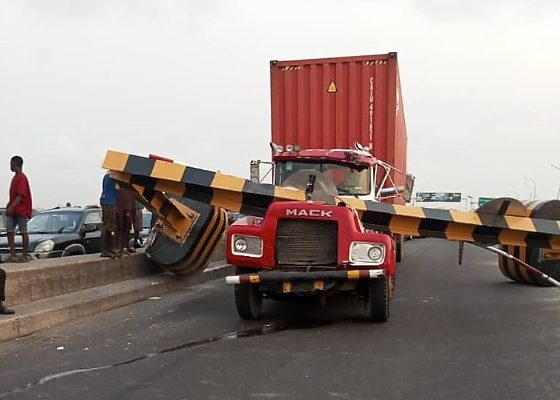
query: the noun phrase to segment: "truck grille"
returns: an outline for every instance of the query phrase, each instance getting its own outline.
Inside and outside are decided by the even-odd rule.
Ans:
[[[276,242],[276,261],[277,265],[300,266],[323,266],[332,265],[337,263],[337,235],[338,227],[336,221],[307,220],[301,219],[282,219],[278,222]]]

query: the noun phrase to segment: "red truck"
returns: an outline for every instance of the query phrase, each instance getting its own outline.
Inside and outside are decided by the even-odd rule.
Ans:
[[[351,205],[356,198],[404,204],[403,192],[411,193],[412,177],[406,174],[406,149],[407,140],[396,52],[380,55],[308,60],[271,62],[272,148],[273,181],[275,185],[306,190],[308,198],[303,202],[272,202],[264,218],[248,217],[240,219],[227,230],[227,262],[237,267],[237,275],[227,278],[227,282],[235,285],[235,302],[241,318],[253,319],[260,317],[262,298],[295,299],[311,296],[326,300],[332,296],[343,294],[365,301],[369,317],[375,321],[387,321],[389,314],[389,303],[394,285],[395,263],[402,253],[402,239],[375,231],[375,226],[364,227]],[[258,180],[259,161],[253,161],[251,174],[252,180]]]

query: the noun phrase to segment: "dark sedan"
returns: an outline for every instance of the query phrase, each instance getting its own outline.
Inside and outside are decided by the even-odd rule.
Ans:
[[[31,257],[35,259],[95,253],[100,251],[101,208],[97,207],[68,207],[66,208],[57,208],[39,213],[30,219],[28,223],[29,243],[29,250]],[[6,235],[1,235],[0,240],[0,263],[9,257],[9,248]],[[22,245],[21,236],[16,234],[16,250],[20,255],[22,251]]]

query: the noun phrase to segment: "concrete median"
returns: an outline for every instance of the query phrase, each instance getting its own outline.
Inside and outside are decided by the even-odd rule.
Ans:
[[[231,268],[224,263],[224,246],[220,245],[213,257],[207,269],[203,272],[186,277],[177,277],[160,269],[147,260],[143,254],[136,254],[116,259],[107,259],[92,255],[37,261],[24,264],[2,264],[7,273],[6,295],[6,305],[15,308],[16,314],[11,316],[0,316],[0,341],[21,337],[72,319],[102,312],[173,291],[225,276],[231,273]]]

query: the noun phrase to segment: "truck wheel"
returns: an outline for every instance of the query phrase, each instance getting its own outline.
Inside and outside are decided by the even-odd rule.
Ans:
[[[258,319],[261,315],[263,295],[258,289],[258,285],[252,284],[236,284],[234,287],[234,294],[236,306],[239,316],[244,319]],[[236,274],[244,274],[254,272],[254,270],[240,267],[236,269]]]
[[[389,276],[384,276],[380,278],[373,279],[369,282],[368,289],[368,299],[366,302],[366,309],[368,317],[372,322],[386,322],[389,317]]]

